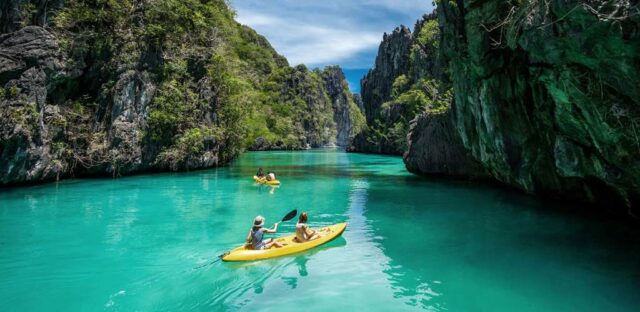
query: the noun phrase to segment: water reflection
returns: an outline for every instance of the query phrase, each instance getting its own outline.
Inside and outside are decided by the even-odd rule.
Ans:
[[[306,251],[302,252],[299,256],[295,256],[293,263],[294,263],[297,268],[297,272],[298,276],[283,276],[282,279],[285,284],[289,285],[291,289],[295,289],[298,284],[298,277],[303,278],[313,278],[313,276],[310,276],[307,268],[307,264],[316,254],[330,249],[343,247],[346,245],[346,241],[344,238],[340,237],[326,244],[317,247],[311,250]]]
[[[400,158],[315,151],[254,154],[246,154],[228,168],[177,174],[143,175],[119,179],[65,181],[58,184],[0,191],[0,311],[61,310],[90,310],[107,309],[132,311],[175,310],[260,310],[299,311],[301,306],[307,311],[343,310],[350,311],[481,310],[572,311],[605,310],[613,302],[618,310],[637,311],[640,282],[638,231],[628,231],[597,219],[591,222],[543,208],[539,202],[492,188],[480,188],[464,183],[432,182],[406,174]],[[272,223],[294,208],[309,212],[312,228],[347,221],[347,229],[341,238],[320,247],[296,255],[248,263],[218,263],[194,269],[213,260],[219,254],[243,242],[255,216],[261,214]],[[278,170],[284,184],[279,188],[256,187],[251,178],[257,164],[265,164]],[[293,233],[296,220],[279,225],[278,235]],[[114,296],[124,290],[126,295]]]
[[[350,230],[360,238],[355,241],[359,244],[358,248],[377,250],[375,259],[381,270],[385,275],[390,287],[393,291],[393,297],[402,300],[406,305],[432,311],[439,311],[444,308],[440,302],[431,302],[433,298],[441,296],[439,292],[434,289],[439,282],[430,282],[423,280],[423,275],[397,264],[388,254],[387,249],[398,249],[403,250],[403,254],[412,253],[412,244],[420,243],[410,235],[393,241],[394,246],[389,246],[385,236],[378,234],[374,224],[368,221],[366,216],[368,200],[377,199],[379,194],[373,197],[369,197],[370,183],[364,179],[357,179],[352,181],[348,207],[349,225]],[[404,222],[391,223],[396,225],[396,232],[410,233],[408,229],[403,227]],[[396,207],[401,204],[396,197],[393,203],[389,203],[389,207]],[[375,192],[390,191],[376,188]],[[350,235],[349,240],[356,239]],[[400,215],[403,211],[395,211]]]
[[[296,263],[298,267],[298,271],[301,277],[305,277],[309,274],[308,273],[306,265],[309,259],[309,256],[308,255],[301,257],[297,257]]]
[[[262,194],[267,193],[270,195],[272,195],[276,193],[276,190],[281,186],[277,185],[268,185],[256,183],[254,183],[254,185],[256,188],[259,194]]]

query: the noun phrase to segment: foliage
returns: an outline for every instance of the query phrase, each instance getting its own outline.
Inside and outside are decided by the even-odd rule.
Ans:
[[[422,48],[423,50],[427,50],[436,52],[439,47],[439,27],[438,23],[435,19],[424,21],[415,37],[414,42],[412,48]]]
[[[379,114],[369,126],[367,131],[363,133],[365,141],[375,146],[386,146],[388,151],[393,150],[398,154],[406,149],[406,138],[409,131],[409,124],[417,115],[426,112],[433,114],[443,113],[448,110],[453,99],[451,86],[435,77],[432,68],[438,63],[440,32],[437,20],[433,19],[425,19],[417,23],[409,55],[409,68],[407,73],[398,75],[392,83],[390,97],[382,106]]]
[[[409,84],[409,80],[406,75],[402,74],[404,75],[397,76],[392,85],[392,94],[391,92],[392,97],[396,97],[400,96],[403,92],[405,92],[410,85]]]
[[[204,157],[217,157],[220,163],[226,163],[247,148],[252,148],[260,137],[269,146],[292,149],[304,148],[306,144],[319,145],[335,140],[336,133],[331,104],[318,71],[311,71],[303,66],[292,68],[271,46],[267,40],[252,29],[235,22],[235,14],[226,0],[91,0],[66,0],[61,5],[50,8],[46,15],[48,30],[54,34],[64,57],[65,73],[51,78],[51,88],[59,92],[51,104],[58,105],[61,113],[46,120],[47,125],[62,128],[52,149],[75,159],[64,159],[85,166],[112,165],[115,171],[126,160],[124,154],[140,157],[140,150],[151,164],[165,164],[174,169],[184,168]],[[114,140],[108,133],[114,107],[114,98],[138,94],[123,94],[131,76],[144,80],[145,99],[135,98],[136,104],[144,101],[145,106],[135,113],[143,117],[142,122],[134,120],[131,140]],[[0,90],[0,97],[18,97],[20,90],[16,86]],[[24,116],[38,116],[21,110],[12,112],[16,120],[25,123],[32,122]],[[26,1],[23,10],[32,19],[42,12],[34,12],[33,1]]]
[[[351,135],[350,139],[351,139],[362,132],[366,130],[366,119],[364,115],[360,109],[351,97],[349,100],[350,122],[352,128]]]
[[[11,98],[16,98],[19,92],[19,88],[17,86],[13,85],[8,89],[8,93]]]

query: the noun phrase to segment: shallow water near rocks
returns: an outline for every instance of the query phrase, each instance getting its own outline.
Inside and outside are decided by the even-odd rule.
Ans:
[[[243,310],[315,311],[332,309],[386,311],[420,310],[443,311],[638,311],[640,307],[640,232],[628,225],[559,211],[534,198],[493,187],[458,182],[429,180],[406,173],[401,158],[346,153],[335,150],[313,150],[301,152],[260,152],[246,153],[228,167],[187,173],[143,175],[116,179],[70,180],[52,184],[0,190],[0,311],[110,311]],[[292,256],[247,263],[211,263],[217,255],[243,242],[255,215],[262,214],[270,225],[294,208],[309,212],[312,227],[347,221],[349,225],[342,237],[318,248]],[[283,185],[276,188],[255,185],[251,178],[259,166],[276,172]],[[280,225],[280,234],[294,231],[295,220]]]

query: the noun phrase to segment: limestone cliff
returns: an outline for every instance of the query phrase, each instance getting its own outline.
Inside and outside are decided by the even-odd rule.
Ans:
[[[334,119],[337,129],[336,144],[341,147],[346,147],[354,136],[361,131],[365,124],[364,117],[357,102],[359,99],[352,94],[349,90],[348,85],[343,72],[338,66],[328,66],[322,73],[322,77],[325,83],[325,87],[332,103]]]
[[[411,122],[408,138],[408,148],[403,157],[407,170],[414,173],[435,176],[449,176],[465,178],[471,177],[476,178],[487,178],[486,173],[480,164],[472,158],[464,146],[454,127],[450,111],[439,113],[432,113],[426,112],[419,115]]]
[[[452,129],[466,152],[494,179],[531,193],[595,203],[611,211],[625,211],[636,216],[640,215],[640,142],[638,135],[640,123],[640,78],[637,74],[640,70],[640,20],[637,3],[625,1],[465,1],[438,1],[438,18],[442,33],[441,56],[447,64],[456,97],[451,112]],[[420,140],[429,140],[430,126],[417,121],[410,139],[412,146]],[[425,155],[410,148],[405,159],[408,169],[420,168]],[[447,147],[462,153],[457,146],[452,147],[435,140],[432,147],[442,146],[437,155],[449,154]],[[465,175],[466,169],[458,168],[452,172],[450,167],[441,172]],[[443,130],[446,138],[452,137],[451,133]]]
[[[397,76],[408,73],[409,63],[409,55],[412,42],[412,35],[410,29],[404,26],[400,26],[391,33],[383,35],[383,39],[379,47],[374,66],[361,81],[361,95],[365,110],[365,115],[368,123],[370,123],[376,118],[383,103],[389,100],[391,96],[392,85]]]
[[[407,148],[407,137],[410,123],[416,116],[429,110],[438,110],[449,105],[443,98],[449,86],[444,78],[438,57],[438,28],[435,15],[426,15],[416,23],[413,32],[403,26],[397,28],[390,34],[385,34],[381,43],[374,67],[361,81],[362,99],[367,119],[367,129],[353,139],[348,151],[401,155]]]
[[[342,86],[346,86],[338,68],[329,69],[326,75],[319,71],[309,71],[303,65],[293,68],[270,45],[267,40],[251,29],[234,21],[234,13],[224,0],[202,1],[188,0],[138,1],[123,0],[88,2],[73,0],[66,1],[8,0],[0,4],[0,185],[38,182],[71,176],[94,175],[115,176],[148,170],[183,170],[212,167],[227,163],[246,148],[300,148],[343,142],[355,128],[348,117],[358,115],[359,111]]]
[[[309,70],[303,65],[299,65],[292,68],[285,67],[269,76],[268,89],[269,100],[277,105],[263,116],[267,121],[266,125],[268,129],[257,135],[255,140],[248,149],[255,150],[274,150],[314,148],[333,145],[346,146],[347,142],[363,128],[364,122],[361,110],[354,101],[354,96],[350,93],[344,74],[339,66],[328,66],[324,69]],[[273,115],[281,115],[277,120]]]
[[[395,120],[386,120],[380,115],[383,103],[390,101],[393,83],[397,77],[408,72],[409,64],[409,55],[413,37],[410,30],[402,25],[389,34],[385,33],[379,47],[374,66],[361,81],[361,96],[367,124],[369,128],[355,137],[347,150],[354,152],[382,153],[387,154],[399,154],[403,153],[394,143],[384,137],[376,136],[374,128],[377,123],[393,124],[399,117],[399,111],[394,111],[390,117]]]

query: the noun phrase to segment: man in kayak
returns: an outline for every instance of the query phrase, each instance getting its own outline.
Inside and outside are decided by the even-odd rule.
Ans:
[[[261,216],[257,216],[254,221],[253,226],[250,231],[248,235],[246,240],[249,245],[250,242],[252,249],[257,250],[268,249],[274,246],[278,248],[283,247],[284,244],[279,243],[273,239],[264,239],[264,233],[274,233],[277,231],[278,223],[275,223],[273,229],[263,228],[265,222],[265,218]]]
[[[304,242],[309,241],[323,237],[314,230],[311,230],[306,223],[307,223],[308,219],[308,213],[304,212],[300,214],[298,223],[296,225],[296,240],[299,242]]]

